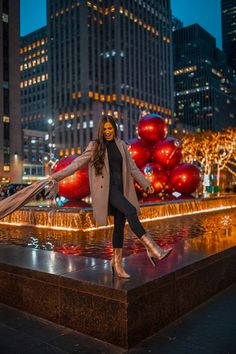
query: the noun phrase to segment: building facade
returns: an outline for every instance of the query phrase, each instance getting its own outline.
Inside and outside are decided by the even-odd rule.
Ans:
[[[21,119],[23,128],[35,130],[47,131],[48,127],[47,121],[48,117],[48,50],[47,48],[48,44],[47,27],[45,26],[25,36],[21,37],[20,62],[21,85],[20,83],[21,91]]]
[[[0,0],[0,7],[1,22],[0,29],[0,84],[1,82],[0,89],[0,185],[4,183],[20,183],[22,178],[22,148],[21,133],[20,110],[20,88],[19,59],[20,44],[19,37],[19,0],[14,1],[6,0]]]
[[[172,16],[172,30],[173,32],[180,29],[184,27],[183,24],[183,22],[179,19],[173,15]]]
[[[50,158],[49,151],[49,137],[47,133],[43,131],[28,129],[23,129],[23,148],[24,152],[23,179],[24,183],[31,183],[43,178],[48,172],[47,166]]]
[[[223,51],[225,52],[227,59],[228,64],[234,69],[234,75],[236,75],[236,1],[234,0],[221,0],[221,7],[222,29],[222,43]]]
[[[228,66],[223,52],[216,47],[216,40],[206,31],[200,26],[196,24],[178,30],[173,32],[174,44],[174,72],[175,94],[175,103],[176,121],[184,126],[192,127],[191,130],[220,130],[227,126],[236,126],[236,111],[235,88],[233,70]]]
[[[48,0],[47,4],[49,39],[49,99],[51,106],[51,116],[55,123],[56,146],[58,154],[62,156],[81,151],[94,136],[99,118],[102,114],[112,114],[117,120],[122,138],[127,139],[134,137],[140,109],[144,108],[162,115],[168,123],[172,123],[173,106],[172,47],[171,16],[169,0],[158,1],[152,0],[147,1],[141,0],[110,0],[102,1]],[[71,127],[67,129],[69,121]]]

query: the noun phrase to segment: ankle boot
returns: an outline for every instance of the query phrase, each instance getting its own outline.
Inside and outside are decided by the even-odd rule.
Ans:
[[[156,266],[156,263],[155,258],[158,258],[156,259],[161,260],[168,256],[171,253],[172,249],[173,248],[164,249],[157,245],[155,241],[153,239],[150,234],[146,233],[140,239],[141,243],[142,242],[146,249],[148,258],[154,267]]]
[[[123,267],[121,261],[122,263],[122,248],[114,248],[113,251],[113,255],[111,263],[113,275],[114,277],[115,275],[122,278],[130,278],[130,275],[126,273]]]

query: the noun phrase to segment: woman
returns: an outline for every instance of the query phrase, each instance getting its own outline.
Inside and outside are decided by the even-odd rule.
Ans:
[[[113,247],[112,269],[113,273],[123,278],[130,278],[121,265],[122,255],[124,226],[127,219],[131,229],[144,245],[151,263],[155,266],[155,258],[160,260],[169,255],[172,250],[171,248],[164,250],[157,245],[143,227],[138,218],[139,206],[133,182],[133,177],[147,193],[154,193],[154,189],[137,167],[129,154],[126,144],[118,138],[117,126],[114,119],[110,116],[106,116],[101,118],[98,126],[97,137],[95,141],[90,142],[83,154],[77,158],[66,168],[52,175],[50,178],[57,182],[70,175],[87,164],[89,165],[89,179],[93,210],[93,214],[98,225],[106,225],[107,217],[111,209],[114,216]]]
[[[44,181],[36,183],[28,187],[14,196],[8,198],[8,203],[4,205],[0,201],[0,219],[14,211],[27,202],[37,193],[49,184],[51,196],[56,194],[57,190],[57,182],[71,175],[76,171],[87,165],[89,166],[89,179],[93,210],[94,217],[98,225],[106,225],[108,215],[110,210],[114,214],[113,248],[113,255],[111,263],[113,274],[123,278],[131,278],[125,271],[121,263],[122,258],[123,238],[124,226],[127,219],[131,229],[144,245],[151,263],[155,266],[155,259],[161,260],[171,253],[172,248],[165,250],[161,248],[155,243],[150,235],[144,229],[138,218],[139,206],[133,182],[133,177],[147,193],[154,193],[154,189],[137,167],[129,154],[126,144],[118,138],[117,127],[115,121],[111,116],[101,118],[98,126],[97,137],[95,141],[90,142],[86,150],[69,165],[64,169],[52,175]]]

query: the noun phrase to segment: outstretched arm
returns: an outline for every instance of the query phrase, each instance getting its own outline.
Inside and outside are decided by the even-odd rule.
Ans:
[[[75,173],[75,172],[83,167],[88,164],[92,157],[93,147],[93,142],[90,142],[86,149],[80,156],[73,160],[71,164],[62,170],[51,175],[49,178],[54,180],[58,182],[59,181]]]

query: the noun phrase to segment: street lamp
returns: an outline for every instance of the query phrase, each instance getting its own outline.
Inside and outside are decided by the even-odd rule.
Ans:
[[[45,140],[49,140],[48,147],[49,145],[49,160],[48,165],[52,168],[56,162],[57,160],[54,155],[54,152],[56,145],[57,144],[53,143],[53,136],[55,135],[55,131],[59,128],[60,128],[60,126],[56,128],[55,129],[55,124],[53,119],[51,118],[48,119],[49,129],[48,133],[45,137]]]
[[[53,121],[52,118],[49,118],[48,120],[48,124],[51,125],[52,125]]]
[[[50,159],[49,164],[52,168],[58,160],[55,156],[54,153],[55,148],[56,150],[56,145],[53,141],[53,137],[55,137],[55,133],[56,131],[61,129],[62,128],[60,125],[56,127],[55,128],[55,123],[53,119],[51,118],[48,119],[49,129],[49,133],[47,136],[47,140],[49,140],[49,144],[48,144],[50,151],[49,150]],[[69,129],[72,127],[71,121],[66,123],[66,128]]]

